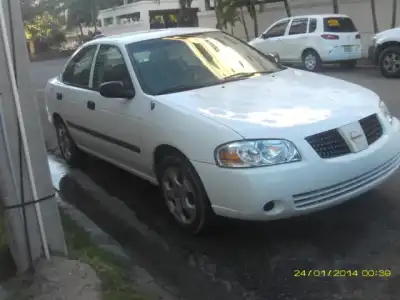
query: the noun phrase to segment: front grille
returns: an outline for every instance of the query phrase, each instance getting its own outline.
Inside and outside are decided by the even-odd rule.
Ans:
[[[328,158],[332,158],[348,154],[350,153],[350,149],[343,138],[336,129],[331,130],[320,133],[307,137],[306,138],[307,141],[317,153],[320,157],[325,159]]]
[[[364,132],[369,145],[373,144],[376,141],[382,136],[383,132],[383,130],[380,122],[377,115],[375,114],[374,114],[360,120],[359,122]]]

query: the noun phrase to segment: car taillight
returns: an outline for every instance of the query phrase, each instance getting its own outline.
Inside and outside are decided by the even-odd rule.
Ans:
[[[359,32],[357,35],[356,33],[356,39],[360,39],[361,37]]]
[[[323,34],[320,36],[324,39],[333,40],[338,40],[339,38],[339,36],[338,35],[328,34]]]

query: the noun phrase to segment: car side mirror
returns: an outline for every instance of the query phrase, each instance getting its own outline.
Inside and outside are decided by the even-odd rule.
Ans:
[[[106,82],[102,84],[101,85],[99,91],[102,96],[108,98],[121,98],[132,99],[135,95],[135,90],[132,88],[126,88],[121,81],[111,81],[110,82]]]
[[[266,33],[262,33],[261,36],[262,39],[268,39],[268,35]]]
[[[274,52],[269,52],[271,53],[267,53],[266,56],[275,62],[275,63],[280,64],[280,57],[278,53]]]

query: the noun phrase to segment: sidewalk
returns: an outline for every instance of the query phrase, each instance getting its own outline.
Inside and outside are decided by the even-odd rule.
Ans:
[[[136,265],[114,239],[102,231],[99,227],[73,206],[58,199],[68,250],[68,258],[53,256],[50,261],[43,259],[36,264],[34,275],[27,273],[9,280],[0,284],[0,300],[147,300],[151,299],[164,300],[177,300],[179,296],[159,285],[153,277],[145,270]]]

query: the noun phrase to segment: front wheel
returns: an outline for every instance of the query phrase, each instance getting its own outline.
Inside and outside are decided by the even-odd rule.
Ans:
[[[322,68],[322,61],[320,57],[316,51],[312,50],[308,50],[304,52],[302,58],[303,63],[303,67],[308,71],[313,72],[317,72],[321,70]]]
[[[387,78],[398,77],[400,76],[400,47],[398,46],[394,46],[386,48],[382,51],[379,57],[379,69],[382,75]]]
[[[213,212],[205,190],[199,176],[189,161],[184,157],[179,155],[165,157],[160,167],[160,175],[159,180],[167,208],[179,225],[193,234],[197,234],[204,230],[210,222]]]
[[[59,147],[61,154],[66,162],[72,167],[76,167],[80,165],[84,161],[86,157],[85,153],[80,150],[76,145],[72,138],[66,125],[60,118],[55,121],[55,126],[57,137]]]

